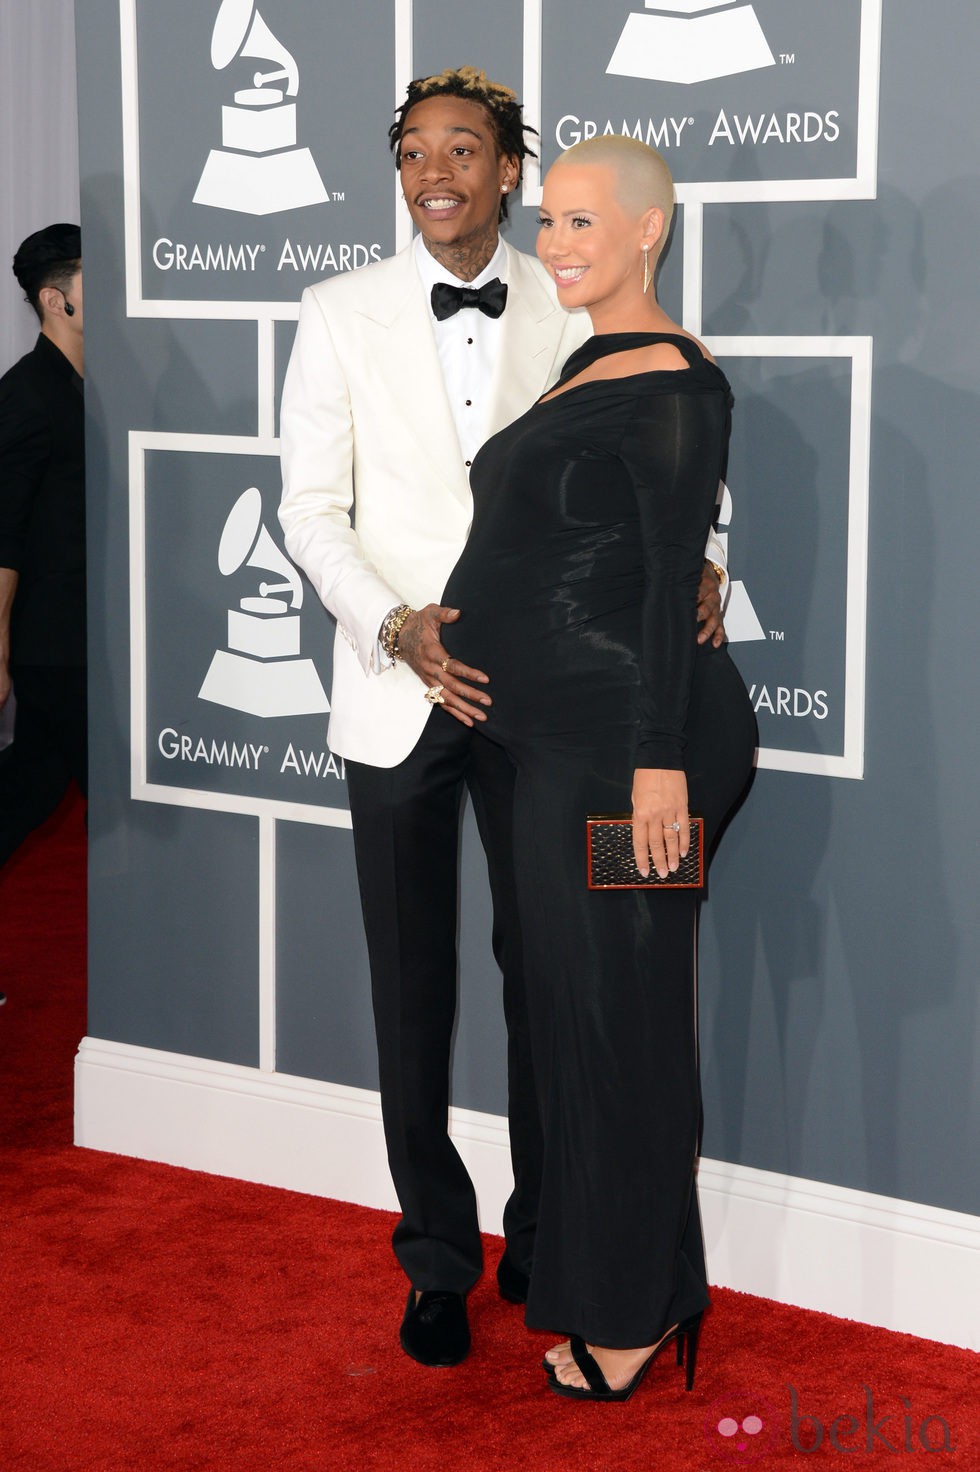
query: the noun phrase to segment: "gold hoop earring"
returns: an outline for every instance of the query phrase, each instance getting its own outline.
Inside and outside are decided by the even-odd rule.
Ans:
[[[649,262],[649,244],[642,247],[643,253],[643,293],[646,294],[650,285],[651,277]]]

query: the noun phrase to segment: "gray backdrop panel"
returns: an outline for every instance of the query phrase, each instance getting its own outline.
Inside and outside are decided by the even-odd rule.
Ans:
[[[702,1023],[707,1155],[966,1211],[977,1210],[978,1120],[969,1082],[978,1033],[974,958],[980,949],[974,879],[980,818],[974,754],[980,718],[968,608],[976,580],[977,301],[975,287],[977,103],[971,64],[980,43],[980,15],[951,4],[894,0],[885,8],[878,200],[705,205],[704,316],[706,333],[875,334],[865,780],[858,782],[763,770],[719,853],[702,930]],[[257,1054],[257,820],[129,800],[128,431],[255,434],[256,329],[251,322],[126,319],[124,306],[122,160],[117,0],[86,0],[78,30],[88,374],[93,728],[91,1030],[96,1036],[251,1063]],[[768,627],[800,627],[802,683],[816,684],[838,645],[843,587],[835,579],[849,381],[847,362],[728,362],[738,396],[733,454],[733,559]],[[371,1089],[377,1080],[348,832],[278,824],[278,985],[280,1068]],[[381,9],[349,10],[345,86],[323,102],[341,129],[303,139],[331,179],[371,181],[361,227],[372,240],[390,241],[392,181],[386,143],[391,47]],[[836,1],[841,23],[812,28],[813,7],[755,0],[773,50],[796,53],[795,63],[707,85],[686,116],[726,107],[854,111],[853,2]],[[488,955],[489,920],[482,860],[470,824],[463,845],[461,992],[454,1098],[460,1105],[502,1112],[505,1095],[499,979]],[[556,110],[599,113],[612,99],[657,117],[675,112],[676,87],[605,77],[596,59],[633,9],[613,1],[578,8],[597,35],[587,48],[544,0],[545,158],[554,153]],[[518,0],[487,13],[422,0],[413,7],[417,74],[470,59],[522,88]],[[262,10],[272,29],[300,39],[300,118],[317,115],[316,58],[338,44],[315,0],[269,0]],[[192,188],[202,151],[214,146],[223,86],[196,49],[204,130],[182,166]],[[679,311],[682,238],[678,230],[663,278],[666,305]],[[150,182],[170,142],[159,129],[141,141]],[[517,205],[511,238],[526,249],[534,241],[533,212]],[[735,647],[749,680],[758,657],[780,657],[770,644]],[[275,328],[275,377],[280,387],[293,328]],[[768,157],[739,155],[745,177],[780,174]],[[196,555],[213,580],[213,528]],[[793,166],[827,173],[819,149]],[[309,239],[329,238],[325,215],[310,221]],[[164,197],[143,200],[147,219],[164,210]],[[293,299],[312,274],[290,272]],[[828,717],[827,750],[840,737]]]
[[[258,886],[258,829],[254,819],[146,804],[130,804],[113,792],[101,766],[92,766],[93,791],[100,792],[101,823],[90,825],[89,930],[90,977],[88,1027],[91,1036],[250,1066],[258,1066],[258,918],[252,899]],[[109,826],[106,820],[117,805],[127,811],[126,823]]]
[[[300,287],[345,259],[355,266],[390,252],[393,244],[393,194],[383,139],[365,135],[359,147],[350,147],[348,119],[362,109],[365,116],[383,114],[390,104],[394,63],[394,0],[316,11],[318,43],[314,49],[305,43],[310,14],[302,4],[277,7],[270,30],[295,68],[292,81],[253,87],[253,77],[276,73],[280,60],[272,49],[234,56],[222,67],[212,64],[212,29],[218,7],[193,0],[170,0],[166,6],[136,0],[136,26],[140,112],[140,233],[144,294],[151,299],[194,300],[293,301]],[[294,108],[294,148],[268,152],[260,134],[253,153],[235,130],[273,123]],[[288,169],[299,170],[287,212],[272,207]],[[237,104],[264,91],[273,98],[288,85],[297,87],[269,108]],[[370,69],[350,65],[367,35],[373,49]],[[388,196],[388,209],[378,212],[378,193]],[[312,275],[302,267],[317,262]]]
[[[282,1072],[363,1088],[377,1088],[377,1066],[371,1010],[370,983],[353,859],[351,830],[283,822],[277,826],[278,887],[277,892],[277,1066]]]

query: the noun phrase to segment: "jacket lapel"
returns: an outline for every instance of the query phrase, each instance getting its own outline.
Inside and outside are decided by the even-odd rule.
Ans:
[[[396,414],[417,445],[423,473],[433,481],[438,480],[466,507],[471,507],[471,497],[424,293],[410,245],[390,259],[390,269],[381,280],[376,272],[370,298],[359,304],[376,373],[387,393],[387,402],[379,412]]]
[[[531,260],[507,245],[509,290],[507,306],[503,316],[503,339],[492,392],[489,433],[493,434],[525,413],[550,385],[557,365],[555,361],[568,317],[536,270]]]

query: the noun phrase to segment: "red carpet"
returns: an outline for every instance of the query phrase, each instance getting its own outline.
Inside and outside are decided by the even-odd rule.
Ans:
[[[704,1328],[695,1391],[686,1396],[671,1353],[658,1362],[631,1403],[611,1406],[571,1405],[548,1392],[537,1363],[549,1337],[526,1332],[519,1311],[502,1303],[485,1280],[470,1297],[473,1355],[457,1370],[427,1370],[406,1359],[396,1344],[405,1287],[388,1248],[391,1216],[328,1201],[76,1149],[71,1146],[71,1060],[84,1028],[83,831],[79,805],[70,801],[0,876],[0,987],[9,997],[0,1014],[0,1167],[3,1173],[3,1252],[0,1282],[0,1472],[150,1472],[167,1467],[204,1472],[371,1472],[442,1472],[720,1472],[737,1466],[945,1467],[980,1470],[976,1355],[719,1290]],[[491,1262],[500,1244],[488,1239]]]

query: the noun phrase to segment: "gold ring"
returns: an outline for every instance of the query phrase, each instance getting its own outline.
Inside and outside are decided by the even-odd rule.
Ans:
[[[450,663],[450,657],[445,658],[441,664],[441,668],[444,673],[447,672],[449,661]]]
[[[445,687],[440,684],[435,684],[426,690],[424,698],[431,704],[445,704],[443,692]]]

